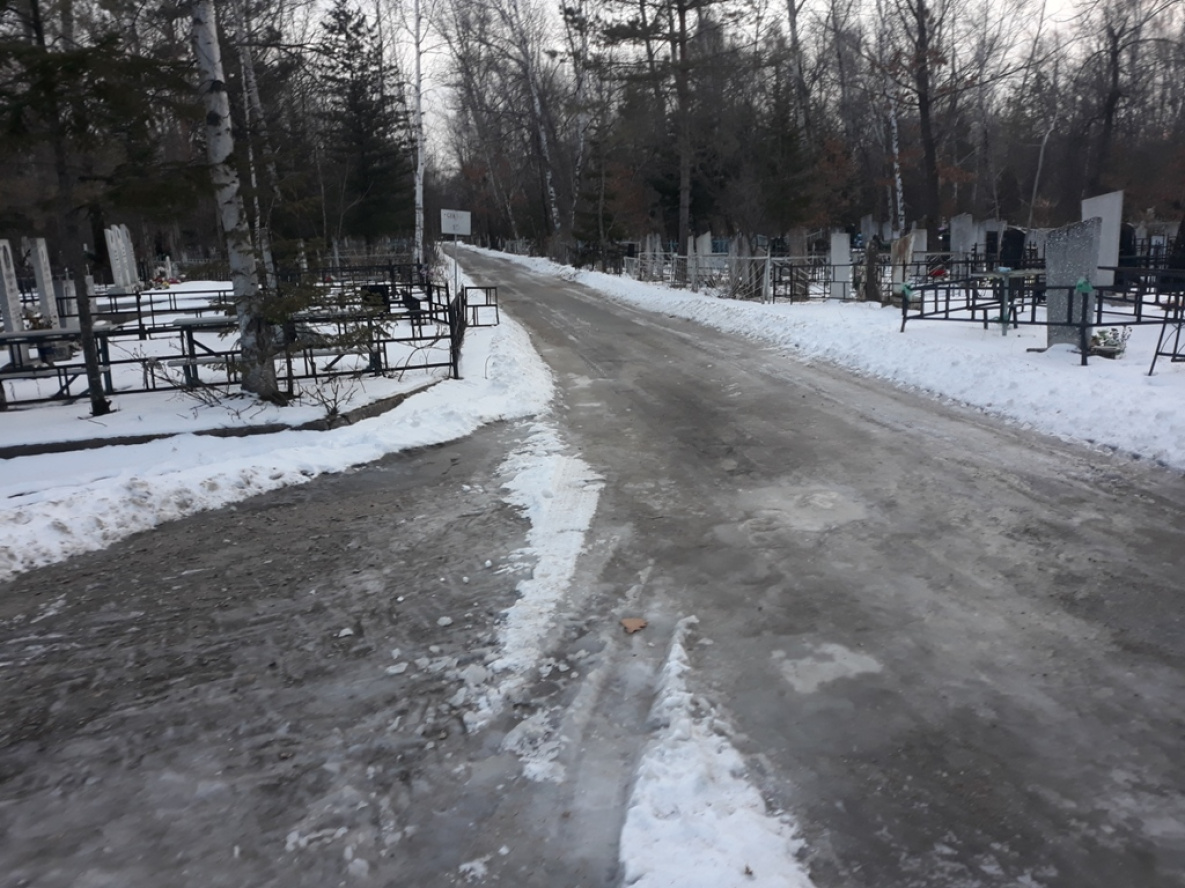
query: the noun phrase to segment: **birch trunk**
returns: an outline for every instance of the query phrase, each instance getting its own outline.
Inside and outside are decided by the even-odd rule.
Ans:
[[[498,8],[509,30],[518,55],[518,62],[530,94],[535,127],[543,166],[545,190],[553,233],[558,236],[561,232],[562,222],[554,180],[553,162],[545,115],[533,49],[525,20],[520,9],[518,0],[509,0],[507,9]]]
[[[267,185],[271,193],[271,203],[261,208],[259,198],[259,190],[256,184],[254,153],[249,141],[249,148],[252,152],[250,165],[256,209],[257,238],[260,254],[264,264],[268,291],[274,291],[277,285],[277,278],[270,238],[270,218],[272,209],[280,203],[279,178],[260,94],[250,46],[246,15],[240,2],[231,3],[239,33],[238,50],[247,102],[248,139],[251,140],[252,120],[259,134],[264,156],[264,168],[268,180]]]
[[[418,266],[424,262],[424,235],[425,231],[424,186],[425,163],[422,92],[423,19],[422,15],[421,0],[414,0],[414,40],[415,70],[413,119],[416,147],[416,161],[414,185],[415,189],[415,230],[414,261]]]
[[[898,236],[904,235],[906,226],[903,181],[900,160],[900,144],[898,114],[898,102],[895,87],[891,87],[889,94],[889,101],[891,136],[891,146],[896,203],[896,212],[897,232]]]
[[[578,0],[575,7],[578,18],[580,40],[578,45],[569,37],[570,50],[573,57],[574,79],[574,101],[577,109],[576,146],[573,167],[571,192],[572,197],[569,215],[569,231],[574,231],[576,227],[576,215],[585,163],[587,135],[590,124],[590,116],[587,109],[587,64],[589,48],[588,31],[584,0]]]
[[[200,79],[199,89],[206,112],[207,157],[220,221],[226,242],[239,329],[242,389],[272,403],[284,403],[277,384],[272,358],[274,327],[263,315],[263,301],[258,282],[255,257],[251,248],[251,239],[233,156],[234,150],[228,97],[222,63],[213,0],[195,0],[192,9],[192,38]]]

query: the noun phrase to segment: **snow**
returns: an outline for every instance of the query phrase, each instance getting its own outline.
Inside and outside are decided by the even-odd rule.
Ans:
[[[572,581],[603,483],[569,447],[548,411],[554,381],[522,328],[503,313],[500,327],[469,330],[462,360],[462,379],[437,381],[410,373],[404,381],[363,379],[349,406],[424,388],[392,411],[333,431],[288,430],[254,437],[224,438],[194,434],[207,429],[277,422],[293,426],[324,416],[324,407],[211,407],[168,394],[118,396],[115,413],[96,421],[87,419],[85,402],[8,411],[0,422],[0,447],[162,433],[158,441],[0,460],[0,579],[94,549],[170,520],[377,459],[389,452],[451,441],[495,420],[533,418],[529,436],[502,466],[507,501],[522,509],[530,524],[526,548],[506,560],[534,566],[517,581],[519,598],[499,628],[498,649],[488,662],[457,671],[455,659],[416,660],[416,669],[450,670],[460,684],[455,705],[468,705],[467,726],[479,729],[541,669],[559,609],[573,597]],[[857,303],[766,305],[723,300],[597,273],[573,271],[538,259],[518,259],[537,270],[584,283],[613,300],[741,335],[802,361],[826,360],[890,382],[969,404],[1048,433],[1103,445],[1185,469],[1185,367],[1161,361],[1155,377],[1144,376],[1157,328],[1136,328],[1124,360],[1095,360],[1085,369],[1066,347],[1029,354],[1045,331],[1025,328],[1005,336],[974,324],[913,322],[901,335],[899,313]],[[728,740],[720,715],[688,692],[689,659],[685,644],[692,618],[682,621],[671,645],[651,721],[657,726],[639,766],[619,847],[627,884],[643,887],[809,886],[792,822],[768,812],[760,794],[744,777],[744,760]],[[553,713],[537,713],[507,734],[503,747],[523,759],[526,777],[562,781]],[[821,663],[781,663],[789,681],[830,681],[843,657],[824,650]],[[463,864],[459,876],[476,882],[486,877],[488,857]],[[179,289],[169,298],[200,299],[207,283]],[[289,848],[330,837],[292,832]],[[351,870],[362,878],[369,864],[357,857]],[[394,675],[411,667],[405,660],[386,667]],[[877,669],[848,657],[845,668]]]
[[[87,420],[85,403],[5,412],[0,430],[0,446],[167,431],[177,434],[142,444],[108,446],[85,451],[20,457],[0,461],[0,582],[17,573],[105,546],[169,520],[235,503],[248,497],[378,459],[387,453],[455,440],[492,421],[533,416],[546,409],[554,387],[549,371],[532,347],[525,330],[508,317],[498,327],[471,329],[466,339],[459,380],[442,380],[385,414],[330,431],[285,431],[239,439],[193,435],[197,427],[253,425],[275,419],[267,410],[240,414],[179,409],[174,395],[119,396],[115,412],[96,423]],[[363,378],[359,403],[391,394],[392,380]],[[297,408],[288,408],[295,423],[312,418]]]
[[[712,328],[744,336],[805,361],[825,361],[898,385],[966,404],[1047,434],[1100,446],[1185,469],[1185,364],[1159,359],[1154,376],[1147,376],[1160,326],[1135,326],[1125,356],[1114,360],[1093,357],[1086,368],[1070,346],[1056,346],[1038,354],[1026,350],[1046,346],[1044,327],[1022,327],[1003,337],[997,324],[986,330],[978,323],[912,320],[901,334],[901,311],[859,302],[830,302],[762,304],[717,298],[598,272],[578,271],[543,259],[493,254],[514,260],[536,271],[584,284],[614,300],[650,311],[691,320]]]
[[[771,816],[759,792],[744,777],[744,760],[720,730],[720,724],[712,710],[694,699],[684,678],[692,667],[684,644],[694,616],[679,621],[662,674],[650,721],[660,726],[639,764],[619,845],[624,874],[623,883],[634,888],[730,888],[750,885],[759,888],[810,888],[812,882],[796,856],[803,846],[788,818]]]

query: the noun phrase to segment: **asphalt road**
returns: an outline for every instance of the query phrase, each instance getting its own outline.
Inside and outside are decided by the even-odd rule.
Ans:
[[[710,645],[695,646],[693,683],[727,710],[768,800],[795,815],[808,842],[811,875],[818,886],[1185,886],[1185,646],[1185,484],[1177,474],[1020,430],[973,411],[956,409],[670,317],[623,308],[580,286],[539,277],[504,261],[470,255],[463,264],[480,283],[496,284],[507,311],[523,323],[559,380],[559,416],[583,458],[607,479],[592,535],[596,543],[581,581],[608,596],[640,593],[638,608],[662,623],[693,613]]]
[[[478,879],[519,888],[619,886],[617,841],[662,662],[677,619],[695,615],[689,683],[730,722],[758,787],[801,825],[811,877],[819,888],[1020,886],[1134,888],[1185,884],[1182,604],[1185,570],[1185,482],[1162,469],[1055,441],[686,322],[617,306],[578,286],[535,276],[508,262],[470,256],[465,267],[498,292],[557,375],[554,423],[605,484],[583,558],[553,633],[555,667],[515,697],[487,729],[467,733],[454,673],[495,653],[496,623],[530,569],[524,518],[504,501],[500,464],[529,435],[529,424],[495,425],[455,444],[419,451],[168,524],[101,551],[0,583],[0,887],[377,886],[432,888]],[[526,780],[519,756],[525,748],[555,742],[562,782]],[[625,637],[616,621],[626,615],[650,620],[645,631]]]

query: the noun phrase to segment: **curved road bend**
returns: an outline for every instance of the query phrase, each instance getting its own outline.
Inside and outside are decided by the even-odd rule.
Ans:
[[[601,593],[605,611],[638,612],[652,620],[654,646],[681,614],[699,618],[692,682],[727,710],[767,799],[795,815],[807,842],[812,878],[818,886],[1062,886],[1066,888],[1185,885],[1185,635],[1185,484],[1177,474],[1022,431],[974,412],[950,407],[673,318],[622,307],[584,287],[532,273],[512,263],[470,253],[463,264],[477,281],[496,285],[509,314],[524,324],[559,381],[558,414],[582,457],[606,479],[580,582]],[[586,728],[586,750],[624,730],[628,712]]]

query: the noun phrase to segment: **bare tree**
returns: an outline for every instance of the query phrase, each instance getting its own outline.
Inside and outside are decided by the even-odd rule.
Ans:
[[[259,285],[249,229],[234,162],[234,143],[231,131],[230,113],[213,0],[195,0],[192,10],[192,40],[200,78],[199,90],[206,110],[207,158],[229,261],[240,339],[242,388],[263,400],[281,404],[284,400],[278,388],[273,361],[275,327],[264,317],[264,300]]]

